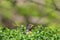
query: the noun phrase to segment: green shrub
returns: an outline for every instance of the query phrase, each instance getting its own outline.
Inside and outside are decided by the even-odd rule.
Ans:
[[[33,31],[30,31],[33,33],[31,33],[26,34],[25,30],[26,32],[26,28],[23,24],[21,27],[14,29],[7,29],[9,28],[0,27],[0,40],[60,40],[60,36],[57,32],[59,31],[56,29],[52,30],[50,27],[46,27],[46,28],[38,25],[38,26],[31,30]]]

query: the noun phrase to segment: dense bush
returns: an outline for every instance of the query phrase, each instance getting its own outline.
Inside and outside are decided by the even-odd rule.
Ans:
[[[5,27],[5,28],[1,26],[0,27],[0,40],[60,40],[60,36],[58,31],[59,30],[55,28],[53,31],[50,27],[43,27],[38,25],[38,26],[33,29],[32,30],[32,31],[27,33],[27,35],[25,31],[26,31],[26,28],[23,24],[22,26],[15,29],[9,29]]]

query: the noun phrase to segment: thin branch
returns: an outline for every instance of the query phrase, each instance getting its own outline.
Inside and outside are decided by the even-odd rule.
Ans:
[[[55,2],[56,1],[52,0],[52,3],[55,9],[55,10],[60,11],[60,10],[55,3]]]
[[[52,9],[54,9],[53,7],[45,5],[41,3],[31,0],[25,0],[33,3],[34,3],[40,6],[48,7]],[[58,9],[54,1],[53,2],[54,7],[55,6],[55,10],[58,11],[60,11],[60,9]]]

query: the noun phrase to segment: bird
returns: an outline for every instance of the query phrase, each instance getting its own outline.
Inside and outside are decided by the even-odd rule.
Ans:
[[[26,28],[26,32],[32,31],[31,30],[34,25],[30,24],[27,24]]]

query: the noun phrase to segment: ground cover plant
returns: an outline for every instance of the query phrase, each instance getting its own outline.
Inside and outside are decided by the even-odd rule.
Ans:
[[[22,26],[15,29],[9,29],[5,27],[0,26],[0,40],[60,40],[60,34],[59,34],[59,30],[57,28],[54,28],[53,27],[51,28],[51,27],[42,27],[41,25],[39,25],[33,29],[31,30],[32,31],[27,33],[25,31],[26,31],[26,27],[24,25],[21,25]],[[53,29],[52,29],[53,28]]]

